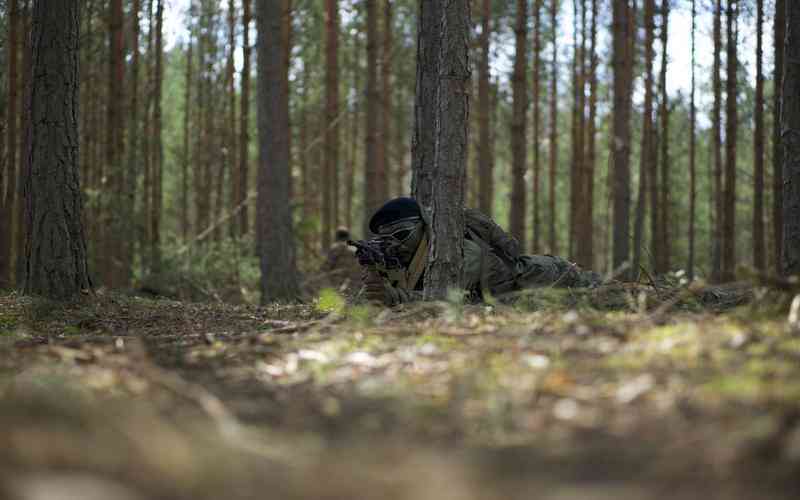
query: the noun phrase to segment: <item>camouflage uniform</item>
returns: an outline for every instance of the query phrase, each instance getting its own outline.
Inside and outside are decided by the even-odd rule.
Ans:
[[[521,255],[518,241],[508,234],[489,217],[475,209],[465,209],[466,232],[464,243],[464,286],[471,300],[479,300],[487,295],[500,296],[527,288],[551,286],[566,287],[584,287],[597,286],[602,281],[596,273],[583,271],[576,265],[562,258],[549,255]],[[419,277],[413,287],[408,287],[394,272],[378,273],[366,267],[363,278],[368,298],[391,305],[423,299],[423,278]]]

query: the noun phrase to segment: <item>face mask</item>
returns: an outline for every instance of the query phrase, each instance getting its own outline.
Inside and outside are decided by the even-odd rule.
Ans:
[[[380,226],[378,233],[378,237],[381,242],[382,249],[387,256],[397,258],[403,266],[407,266],[411,261],[419,245],[424,233],[424,225],[419,217],[411,217]]]

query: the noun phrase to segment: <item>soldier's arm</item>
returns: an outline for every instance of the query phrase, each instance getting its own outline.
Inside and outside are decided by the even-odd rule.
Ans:
[[[465,214],[467,221],[472,221],[480,225],[483,229],[488,239],[487,244],[494,249],[503,249],[507,257],[512,260],[518,258],[521,254],[519,242],[511,235],[504,230],[490,217],[475,209],[466,209]]]

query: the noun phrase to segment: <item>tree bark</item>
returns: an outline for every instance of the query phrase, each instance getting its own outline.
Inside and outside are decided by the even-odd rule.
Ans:
[[[157,276],[161,270],[161,217],[163,202],[163,162],[164,158],[162,130],[162,111],[161,104],[162,100],[163,64],[163,0],[157,0],[155,44],[155,69],[153,115],[154,141],[154,154],[152,182],[153,192],[152,196],[153,202],[150,221],[150,257],[151,271]]]
[[[738,119],[736,98],[737,94],[737,71],[738,67],[737,48],[737,28],[738,5],[736,0],[728,0],[727,9],[727,56],[726,67],[727,71],[726,114],[725,168],[724,191],[723,240],[722,269],[724,281],[731,281],[735,279],[736,256],[736,158]]]
[[[431,206],[436,137],[435,132],[431,126],[435,121],[437,106],[437,85],[439,74],[440,40],[438,35],[440,30],[442,17],[442,4],[437,0],[420,0],[418,17],[416,87],[414,114],[414,133],[412,137],[412,181],[411,190],[412,194],[422,206]],[[429,216],[423,212],[424,217]]]
[[[367,32],[366,42],[367,64],[366,99],[365,122],[365,147],[366,153],[364,165],[364,234],[368,234],[367,223],[372,214],[386,201],[385,184],[386,180],[385,171],[379,157],[378,140],[378,111],[380,107],[380,96],[378,90],[378,76],[377,72],[378,58],[377,17],[376,4],[377,0],[365,0]]]
[[[510,218],[509,223],[510,233],[519,241],[521,250],[526,248],[525,214],[526,210],[526,195],[527,188],[525,179],[527,154],[526,142],[526,119],[528,103],[528,91],[526,82],[527,66],[527,0],[517,0],[516,23],[515,29],[516,51],[512,79],[513,105],[511,127],[511,142],[512,162]]]
[[[190,165],[192,161],[190,144],[191,110],[192,103],[191,98],[191,88],[194,83],[193,76],[193,33],[190,20],[190,25],[188,29],[189,39],[187,44],[186,57],[186,67],[184,91],[183,138],[181,172],[181,187],[180,214],[181,226],[180,230],[184,244],[187,244],[190,231],[189,214],[189,177]],[[191,17],[194,11],[190,11]]]
[[[723,222],[722,185],[721,122],[722,118],[721,113],[722,100],[721,91],[721,54],[722,50],[721,27],[721,19],[722,13],[721,0],[715,0],[713,27],[714,53],[712,72],[712,83],[714,98],[712,113],[712,124],[713,130],[712,143],[714,162],[714,180],[713,185],[715,204],[713,223],[712,265],[711,280],[718,283],[722,278],[722,247],[723,235],[722,230]]]
[[[0,289],[6,289],[11,283],[11,262],[14,239],[13,233],[16,194],[17,142],[19,137],[17,104],[19,100],[18,91],[18,73],[17,64],[19,48],[19,28],[20,20],[18,0],[10,0],[8,6],[8,19],[7,80],[6,135],[2,140],[6,140],[5,173],[0,163]]]
[[[557,114],[558,84],[558,63],[557,30],[552,28],[557,27],[558,0],[552,0],[551,11],[551,42],[552,46],[551,63],[551,82],[549,110],[550,119],[549,140],[549,179],[548,192],[549,210],[548,217],[550,254],[558,255],[558,242],[556,230],[556,201],[555,197],[558,160],[558,118]]]
[[[773,152],[772,156],[773,168],[773,205],[772,209],[774,230],[774,253],[775,272],[779,275],[783,273],[782,251],[783,247],[783,149],[781,143],[781,120],[782,98],[783,65],[786,22],[786,9],[784,0],[775,0],[775,12],[773,24],[774,38],[773,42],[774,52],[773,87],[773,138],[772,142]]]
[[[691,81],[690,94],[689,167],[690,182],[689,205],[688,250],[687,277],[690,282],[694,279],[695,273],[695,229],[696,207],[696,131],[695,78],[695,47],[696,25],[696,1],[691,0]]]
[[[238,190],[239,194],[237,201],[237,206],[244,204],[249,194],[249,153],[250,131],[250,101],[251,53],[252,49],[249,36],[251,20],[251,0],[242,0],[243,12],[242,16],[243,42],[243,60],[240,79],[241,83],[240,122],[240,130],[239,177],[240,185]],[[249,217],[247,204],[241,210],[238,217],[239,231],[243,236],[249,232]]]
[[[660,119],[661,123],[660,142],[661,153],[660,157],[661,165],[660,171],[661,177],[659,184],[660,191],[658,204],[659,206],[658,215],[660,219],[658,226],[659,232],[657,240],[660,248],[656,265],[656,272],[662,274],[668,272],[670,268],[670,246],[669,227],[670,223],[675,224],[670,219],[670,202],[669,189],[670,185],[669,172],[670,161],[669,150],[669,97],[667,93],[667,80],[668,60],[667,51],[669,20],[669,0],[662,0],[661,9],[661,23],[660,36],[662,52],[661,56],[660,91]]]
[[[82,204],[78,159],[78,98],[79,2],[75,0],[64,0],[60,2],[35,2],[33,8],[32,39],[32,87],[28,105],[31,117],[30,140],[24,177],[26,237],[25,252],[25,293],[64,300],[74,298],[91,288],[86,255],[86,244],[81,220]]]
[[[655,189],[647,190],[657,185],[656,179],[651,179],[652,162],[653,114],[653,66],[655,54],[654,47],[655,15],[655,0],[645,0],[643,13],[645,28],[644,55],[644,94],[640,151],[639,183],[638,187],[637,208],[634,223],[634,240],[632,272],[635,277],[639,274],[641,263],[641,252],[644,236],[644,222],[648,193],[651,201],[651,235],[653,243],[651,252],[655,258],[659,250],[655,237],[658,233],[657,203],[653,202],[655,198]]]
[[[295,247],[290,200],[290,177],[288,140],[289,130],[288,97],[285,81],[287,68],[285,61],[285,45],[287,41],[283,35],[283,2],[279,0],[257,0],[258,102],[259,161],[257,202],[261,280],[262,303],[294,300],[298,294],[295,255]]]
[[[612,19],[613,87],[614,91],[612,135],[613,207],[613,255],[612,264],[615,270],[621,270],[625,264],[629,264],[630,254],[629,234],[630,210],[630,167],[629,163],[631,128],[630,120],[632,76],[631,9],[626,0],[613,0]],[[623,272],[622,276],[630,276],[630,272]]]
[[[469,45],[470,21],[469,0],[453,0],[443,6],[438,67],[435,131],[435,162],[432,183],[427,190],[432,193],[429,205],[422,204],[423,212],[430,214],[431,223],[429,256],[424,278],[425,299],[430,300],[445,299],[449,288],[461,289],[463,275],[464,201],[466,152],[468,147],[468,121]],[[435,29],[427,33],[431,36],[438,35]]]
[[[237,144],[238,139],[236,109],[235,67],[234,62],[236,47],[236,12],[234,0],[228,0],[227,10],[228,32],[228,49],[225,79],[227,103],[227,125],[225,129],[226,147],[224,148],[225,154],[223,161],[230,171],[230,183],[228,207],[232,213],[238,205],[237,201],[242,195],[238,192],[241,187],[240,172],[238,165],[237,157],[239,150]],[[237,226],[235,219],[229,222],[228,233],[232,238],[237,236]]]
[[[490,91],[489,54],[490,42],[491,0],[482,0],[482,14],[481,35],[479,40],[480,46],[480,56],[478,66],[478,118],[479,132],[478,167],[480,183],[479,196],[479,208],[484,213],[491,216],[493,208],[494,188],[490,144],[490,108],[491,102]]]
[[[598,86],[597,71],[599,64],[597,53],[597,34],[598,0],[592,0],[592,18],[590,30],[591,40],[589,62],[589,112],[587,130],[587,151],[585,159],[584,196],[584,212],[582,218],[584,222],[584,231],[585,237],[578,240],[578,263],[594,269],[594,188],[596,153],[596,135]]]
[[[326,38],[325,55],[325,112],[326,116],[325,139],[325,156],[323,168],[322,183],[323,206],[322,213],[322,247],[326,252],[330,246],[333,230],[336,222],[334,203],[334,191],[337,187],[334,182],[338,165],[338,127],[332,126],[338,114],[338,33],[339,29],[337,0],[326,0],[325,13]]]
[[[800,275],[800,269],[800,3],[791,1],[786,3],[785,70],[782,89],[783,103],[781,114],[784,182],[783,191],[784,208],[783,217],[784,226],[783,261],[785,275]]]
[[[763,113],[764,101],[762,60],[763,52],[762,48],[763,0],[756,0],[756,77],[754,118],[755,124],[753,149],[754,155],[754,163],[753,234],[753,264],[755,269],[761,273],[766,271],[764,224],[764,169],[763,165],[764,155],[764,122]]]
[[[392,140],[391,127],[393,108],[393,90],[392,79],[393,75],[392,66],[393,54],[392,25],[393,19],[392,0],[384,0],[383,7],[383,37],[381,63],[381,109],[382,117],[381,121],[382,153],[381,163],[384,167],[384,174],[386,178],[386,197],[390,195],[391,191],[389,187],[392,176]]]
[[[541,18],[542,0],[534,0],[533,13],[534,22],[533,33],[534,38],[533,45],[533,138],[532,146],[533,150],[533,178],[532,203],[532,221],[533,225],[532,244],[532,250],[534,254],[539,254],[541,250],[540,190],[541,182],[541,159],[540,154],[541,124],[541,91],[540,87],[541,79],[541,33],[542,27]]]

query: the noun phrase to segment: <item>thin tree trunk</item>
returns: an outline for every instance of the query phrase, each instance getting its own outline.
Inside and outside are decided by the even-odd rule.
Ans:
[[[784,225],[783,262],[785,275],[800,275],[800,3],[791,0],[786,7],[785,70],[782,89],[783,105],[781,117],[782,135],[784,184],[783,189],[784,208],[783,219]]]
[[[644,236],[644,222],[648,193],[651,201],[651,236],[653,243],[651,252],[655,258],[660,249],[655,243],[658,230],[657,206],[654,188],[657,184],[656,179],[651,179],[652,164],[653,110],[653,66],[655,54],[654,47],[655,15],[655,0],[645,0],[643,13],[645,26],[644,57],[644,95],[640,154],[639,183],[638,188],[637,207],[634,224],[633,275],[637,277],[641,264],[641,252]]]
[[[660,103],[661,139],[660,137],[661,156],[659,206],[659,233],[658,238],[660,250],[656,268],[657,273],[665,273],[669,271],[670,265],[670,251],[669,222],[675,222],[670,220],[669,173],[670,158],[669,153],[669,97],[667,93],[667,81],[668,59],[667,55],[669,0],[662,0],[661,9],[661,26],[660,35],[662,54],[660,81],[659,85],[661,94]]]
[[[551,42],[552,46],[551,67],[550,115],[549,158],[549,201],[548,223],[549,227],[549,245],[551,254],[558,254],[558,243],[555,223],[556,219],[556,179],[558,160],[558,118],[557,114],[558,84],[558,63],[557,30],[551,28]],[[558,0],[552,0],[551,11],[551,27],[557,27]]]
[[[353,103],[353,107],[351,115],[351,140],[350,145],[351,155],[351,159],[346,168],[346,198],[345,202],[346,220],[348,228],[352,230],[354,222],[353,215],[353,201],[355,190],[355,185],[356,171],[355,167],[358,163],[358,145],[360,137],[360,115],[359,111],[361,103],[360,99],[356,98]],[[353,94],[358,96],[361,88],[360,77],[362,73],[361,69],[360,58],[361,50],[358,42],[358,38],[353,39],[353,47],[352,51],[354,59],[352,65],[352,84]]]
[[[695,130],[696,126],[695,85],[695,46],[696,24],[696,7],[695,0],[691,0],[691,77],[690,100],[690,128],[689,133],[690,137],[689,150],[689,168],[690,182],[689,205],[688,252],[687,273],[688,280],[693,281],[695,274],[695,229],[696,207],[696,134]]]
[[[379,159],[378,114],[380,104],[377,69],[378,58],[377,19],[376,0],[366,0],[367,45],[366,49],[367,61],[365,142],[364,183],[364,233],[367,234],[366,226],[370,217],[386,199],[384,192],[385,173]]]
[[[585,92],[587,81],[587,10],[586,0],[581,0],[581,43],[577,65],[579,78],[578,85],[578,103],[576,146],[577,187],[575,211],[575,230],[573,247],[575,252],[575,261],[580,265],[588,268],[592,264],[591,254],[587,252],[587,246],[591,245],[592,226],[587,205],[591,201],[588,195],[590,189],[587,159],[586,155],[587,125],[586,109],[587,105]]]
[[[513,105],[511,128],[511,141],[512,163],[510,217],[509,225],[511,234],[519,241],[521,250],[526,248],[525,214],[526,210],[526,195],[527,188],[525,179],[527,155],[526,140],[526,119],[528,99],[527,95],[528,91],[526,82],[527,68],[527,0],[517,0],[516,23],[515,29],[516,49],[512,79]]]
[[[721,27],[721,0],[716,0],[714,11],[713,29],[714,51],[712,74],[712,82],[714,97],[712,113],[712,124],[713,130],[712,143],[714,162],[714,180],[713,184],[715,201],[712,261],[712,270],[711,277],[713,282],[719,282],[722,278],[722,243],[723,239],[722,228],[723,213],[722,194],[722,183],[721,122],[722,118],[721,113],[722,100],[721,93],[721,54],[722,50]]]
[[[613,266],[615,270],[621,269],[630,259],[629,229],[630,209],[630,167],[629,163],[631,130],[630,115],[631,111],[632,63],[633,57],[631,39],[632,12],[627,0],[613,0],[612,22],[614,89],[612,137],[613,141],[612,153],[613,157],[613,224],[614,228],[613,245]],[[630,276],[626,271],[623,276]]]
[[[0,163],[0,289],[5,289],[11,284],[12,250],[15,240],[13,230],[15,209],[17,154],[17,142],[19,137],[17,104],[19,99],[18,92],[18,74],[17,65],[19,46],[19,27],[20,21],[18,0],[10,0],[8,6],[8,20],[7,78],[6,137],[0,140],[6,140],[5,173]]]
[[[336,119],[338,112],[338,0],[326,0],[326,8],[325,87],[325,112],[326,116],[325,137],[325,155],[322,178],[322,196],[323,200],[322,219],[322,247],[325,252],[330,247],[333,228],[337,222],[335,217],[334,200],[334,191],[336,187],[334,183],[334,178],[338,165],[338,127],[330,126]]]
[[[285,84],[287,70],[284,29],[283,2],[279,0],[257,0],[258,57],[258,109],[259,159],[257,204],[261,279],[262,303],[294,300],[298,294],[293,227],[290,200],[289,135],[288,90]]]
[[[597,32],[598,0],[592,0],[591,41],[589,63],[589,113],[587,131],[587,152],[585,162],[584,192],[583,194],[585,211],[584,216],[586,236],[578,243],[583,250],[580,262],[593,269],[594,259],[594,187],[596,155],[597,91],[597,70],[599,63],[597,52]]]
[[[442,14],[439,61],[440,72],[437,81],[437,103],[435,126],[435,162],[432,183],[428,188],[432,196],[424,201],[431,204],[422,204],[423,210],[431,216],[431,244],[427,266],[424,276],[425,299],[445,299],[449,288],[459,287],[463,279],[463,252],[464,222],[463,209],[465,182],[464,172],[468,139],[469,36],[470,28],[469,0],[454,0],[444,5]],[[427,33],[431,36],[438,36],[435,30]]]
[[[102,226],[103,232],[104,250],[97,255],[101,258],[101,269],[104,283],[111,288],[121,288],[127,286],[131,274],[130,250],[128,244],[129,239],[122,237],[126,222],[120,201],[128,190],[127,179],[122,163],[123,153],[123,132],[124,128],[123,107],[124,62],[123,43],[123,13],[122,0],[111,0],[109,7],[109,52],[107,109],[105,171],[103,191],[105,202],[102,206],[104,217],[108,222]]]
[[[391,131],[391,125],[393,109],[392,61],[393,57],[392,22],[393,17],[392,0],[384,0],[383,17],[383,38],[381,62],[381,93],[382,117],[381,121],[382,155],[380,162],[383,166],[385,178],[385,191],[387,198],[390,193],[389,186],[392,172],[391,165],[392,138]]]
[[[541,72],[541,33],[542,27],[541,18],[542,0],[534,0],[533,15],[534,20],[533,33],[534,38],[533,45],[533,141],[533,179],[532,202],[532,220],[533,224],[532,247],[533,254],[539,254],[541,250],[540,194],[541,176],[540,150],[541,128],[541,92],[540,88]]]
[[[736,256],[736,159],[738,119],[736,98],[737,94],[737,69],[738,64],[737,51],[737,25],[738,5],[736,0],[728,0],[727,9],[727,56],[726,67],[727,71],[726,120],[725,164],[723,234],[723,252],[722,259],[723,279],[730,282],[735,278]]]
[[[773,152],[772,156],[773,164],[773,208],[774,244],[775,252],[774,256],[775,270],[778,275],[782,274],[783,270],[782,254],[783,242],[783,149],[781,143],[781,123],[782,91],[784,50],[786,23],[786,9],[784,0],[775,0],[774,31],[774,38],[773,42],[774,50],[773,90]]]
[[[237,206],[243,204],[249,195],[249,174],[250,109],[251,45],[249,35],[251,20],[251,0],[242,0],[243,12],[242,18],[243,38],[243,60],[241,74],[240,130],[239,178],[240,182],[239,195]],[[241,209],[238,219],[240,234],[244,235],[249,232],[249,218],[247,204]]]
[[[181,226],[180,230],[184,244],[188,241],[190,231],[189,214],[189,175],[191,160],[192,162],[190,145],[191,109],[192,104],[191,97],[191,90],[193,83],[193,33],[191,23],[188,30],[189,34],[189,39],[187,44],[186,63],[183,126],[183,148],[181,170],[181,187],[180,214]]]
[[[228,51],[226,65],[226,74],[225,79],[227,99],[227,120],[228,126],[224,129],[227,142],[225,149],[226,153],[223,161],[230,173],[231,180],[229,200],[228,205],[231,211],[235,210],[238,204],[237,200],[242,196],[238,192],[241,187],[240,172],[237,159],[238,149],[237,142],[239,134],[237,132],[236,101],[236,91],[234,79],[235,68],[234,63],[234,55],[236,51],[236,13],[234,0],[228,0],[227,12],[228,30]],[[232,238],[237,236],[237,224],[232,220],[227,231]]]
[[[126,173],[127,177],[124,194],[125,198],[123,220],[128,221],[134,220],[136,201],[136,194],[139,178],[139,167],[141,158],[140,149],[141,130],[139,115],[140,80],[140,52],[139,48],[141,28],[140,23],[141,0],[134,0],[132,8],[132,52],[129,76],[131,93],[128,115],[128,132]],[[131,241],[130,248],[132,254],[134,249]]]
[[[153,0],[149,0],[147,9],[148,21],[147,52],[145,95],[143,129],[143,205],[141,242],[143,267],[148,271],[152,268],[150,247],[151,233],[151,227],[150,222],[152,209],[153,159],[153,134],[152,113],[154,97],[154,60],[153,56],[154,44],[154,17]],[[203,191],[196,189],[197,194]],[[198,222],[198,231],[201,226]]]
[[[479,198],[479,209],[491,217],[493,205],[493,177],[490,144],[490,106],[491,102],[490,91],[489,54],[490,42],[491,0],[482,0],[482,14],[481,35],[479,40],[480,46],[480,56],[478,64],[478,113],[479,133],[478,166],[480,183]]]
[[[764,223],[764,168],[763,164],[764,158],[764,122],[763,113],[764,101],[762,60],[763,52],[762,48],[763,0],[756,0],[756,77],[754,118],[755,124],[753,149],[754,155],[754,187],[753,218],[753,264],[755,269],[761,273],[766,271]]]
[[[26,153],[27,163],[24,174],[26,236],[25,255],[25,293],[45,296],[57,299],[71,299],[91,289],[86,254],[86,244],[81,220],[82,202],[80,187],[78,156],[78,100],[79,2],[75,0],[64,0],[60,2],[35,2],[33,8],[32,37],[32,81],[31,96],[28,103],[31,119],[30,145]]]
[[[151,229],[150,248],[152,272],[157,275],[161,272],[161,217],[163,202],[163,161],[164,157],[162,133],[162,111],[161,107],[162,95],[163,69],[163,0],[157,0],[155,47],[155,70],[154,93],[153,125],[154,131],[154,157],[152,178],[153,184],[153,203],[151,215]]]

